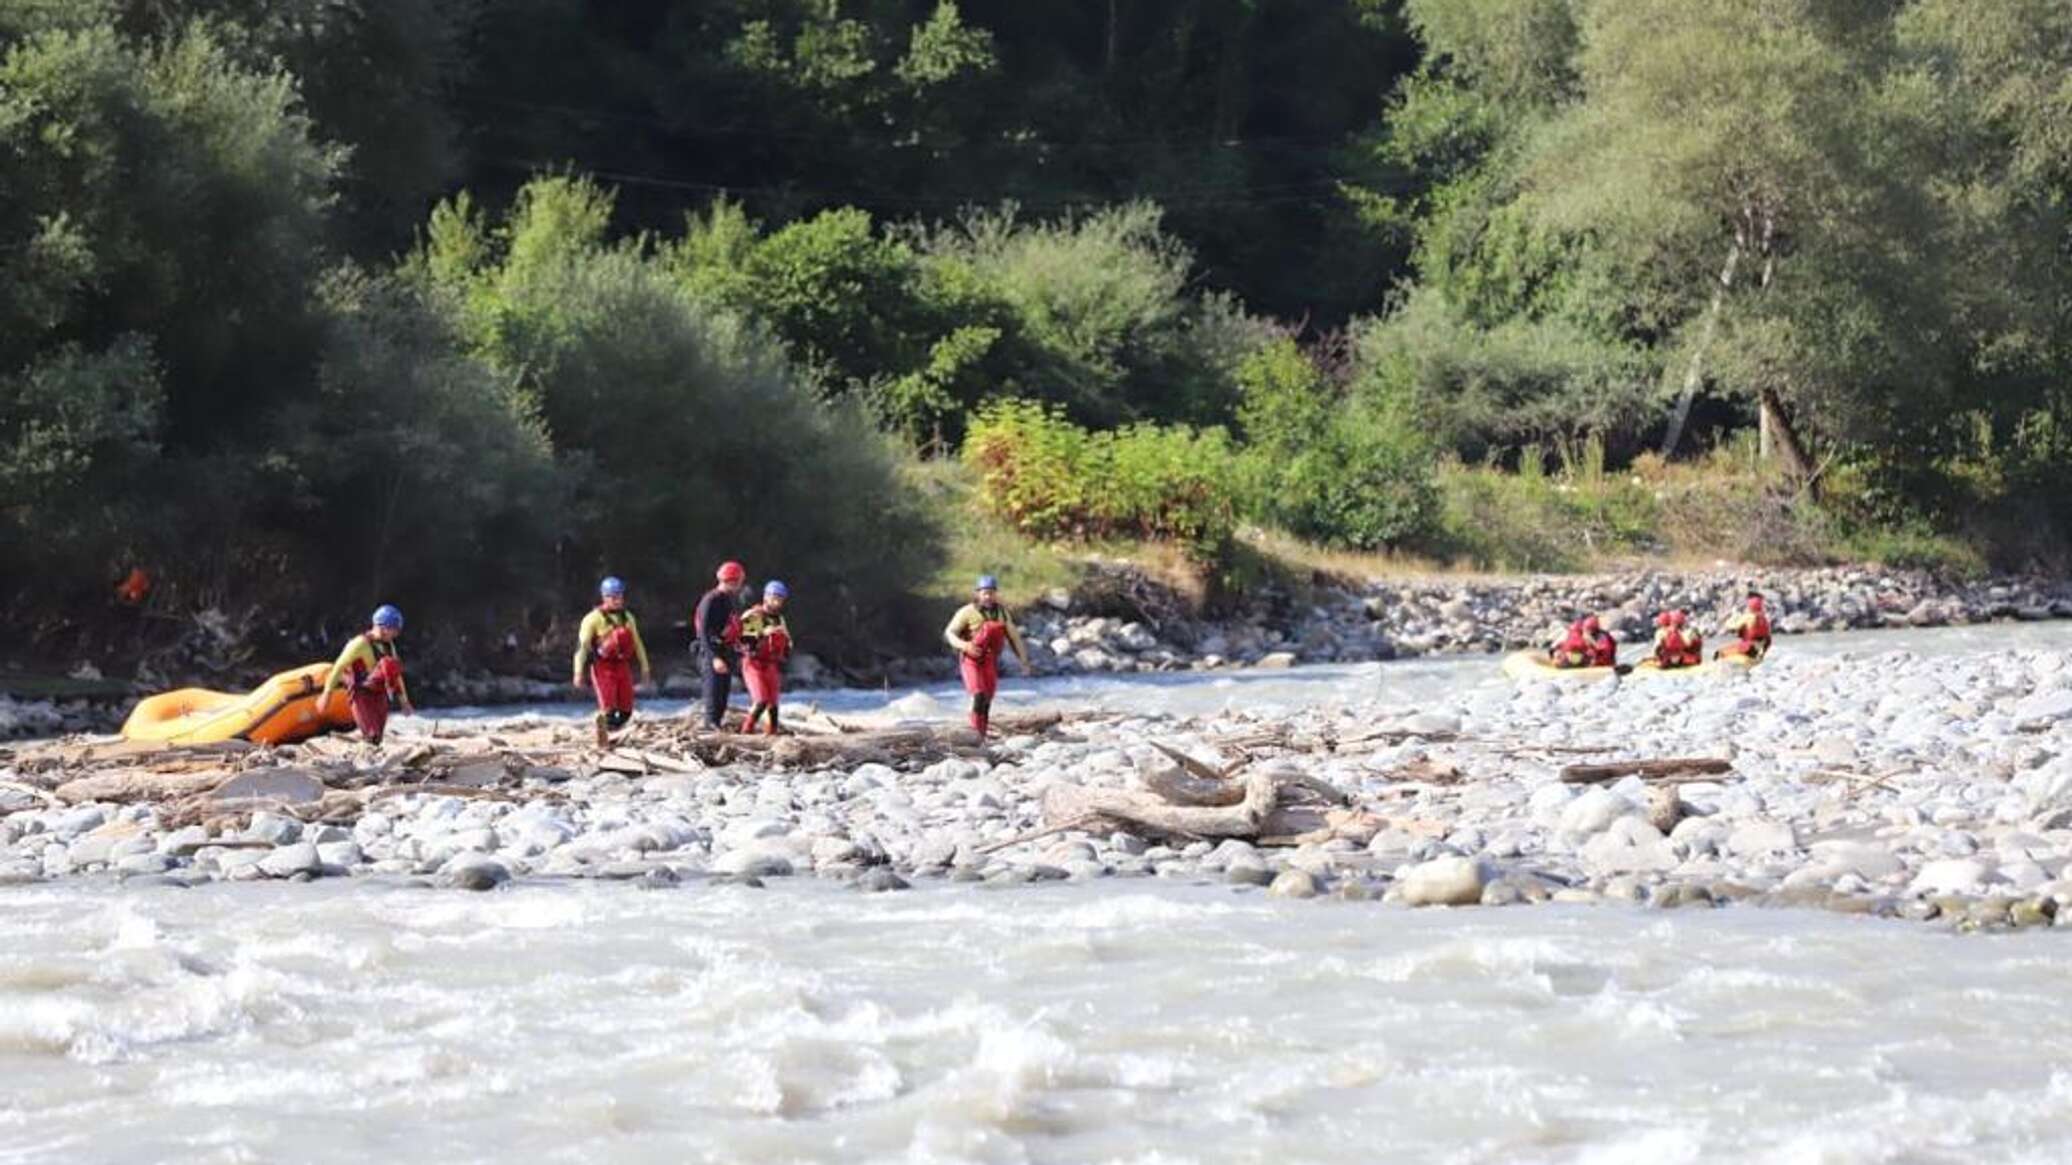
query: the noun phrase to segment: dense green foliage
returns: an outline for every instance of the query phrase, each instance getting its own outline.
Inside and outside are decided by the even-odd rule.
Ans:
[[[1251,508],[1263,521],[1327,546],[1369,551],[1429,537],[1436,511],[1431,448],[1400,410],[1388,410],[1348,399],[1291,341],[1285,339],[1254,352],[1238,369],[1244,397],[1237,416],[1249,443],[1247,458]]]
[[[1217,566],[1224,560],[1234,534],[1240,492],[1236,458],[1222,430],[1141,424],[1106,432],[1091,432],[1072,423],[1057,410],[1031,402],[1006,401],[987,406],[974,419],[962,456],[978,476],[980,504],[1033,538],[1090,540],[1133,538],[1173,541],[1200,565]]]
[[[2072,364],[2066,130],[2072,11],[2032,0],[1748,5],[1669,0],[1610,5],[1579,0],[1410,0],[1411,22],[1433,51],[1373,146],[1379,162],[1435,180],[1413,204],[1383,206],[1385,221],[1414,232],[1416,280],[1386,317],[1362,327],[1364,391],[1418,409],[1435,431],[1469,458],[1524,441],[1607,433],[1618,452],[1677,433],[1687,407],[1714,426],[1749,423],[1766,400],[1778,451],[1804,477],[1835,461],[1859,466],[1917,515],[1954,514],[1979,501],[1977,482],[2058,479],[2069,464],[2054,439]]]
[[[1749,450],[1731,500],[1703,516],[1728,544],[1818,558],[1840,546],[1924,547],[1963,525],[2009,565],[2040,557],[2072,518],[2072,8],[2052,0],[1719,3],[1703,0],[733,0],[620,4],[565,0],[0,0],[0,596],[15,621],[42,628],[138,563],[158,573],[165,606],[264,607],[292,627],[383,594],[538,632],[606,568],[680,602],[721,553],[789,574],[863,635],[945,559],[909,458],[964,457],[994,512],[1039,538],[1168,538],[1213,565],[1245,521],[1339,550],[1409,549],[1493,564],[1573,564],[1603,548],[1644,554],[1666,512],[1608,485],[1655,449],[1676,465],[1713,447]]]

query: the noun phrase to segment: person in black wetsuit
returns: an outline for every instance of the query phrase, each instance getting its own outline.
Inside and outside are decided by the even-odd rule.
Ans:
[[[745,585],[746,573],[741,563],[728,561],[718,569],[716,586],[702,596],[693,614],[692,625],[701,679],[705,728],[716,730],[722,727],[734,677],[740,670],[739,646],[741,638],[739,596]]]

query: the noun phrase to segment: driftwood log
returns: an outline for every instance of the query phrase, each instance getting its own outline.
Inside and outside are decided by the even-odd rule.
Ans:
[[[1130,831],[1153,837],[1182,839],[1255,838],[1277,800],[1279,787],[1270,775],[1255,772],[1242,781],[1240,799],[1232,804],[1176,804],[1153,792],[1094,788],[1060,782],[1046,789],[1042,798],[1043,818],[1049,826],[1079,821],[1081,827],[1095,832]]]
[[[1094,832],[1128,831],[1155,840],[1186,841],[1233,838],[1274,845],[1292,845],[1343,837],[1363,844],[1387,824],[1380,816],[1348,807],[1352,798],[1329,783],[1293,767],[1253,770],[1238,776],[1244,761],[1222,770],[1160,743],[1153,747],[1175,762],[1175,768],[1152,768],[1140,773],[1141,789],[1092,788],[1063,782],[1047,787],[1042,798],[1042,830],[989,848],[993,849],[1075,829]]]
[[[1706,780],[1713,776],[1734,771],[1731,762],[1721,758],[1672,758],[1566,766],[1561,771],[1561,780],[1566,783],[1598,783],[1635,775],[1647,781],[1667,783],[1686,783]]]

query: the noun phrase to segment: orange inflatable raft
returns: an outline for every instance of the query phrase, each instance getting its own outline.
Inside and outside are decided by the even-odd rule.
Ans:
[[[142,699],[124,723],[121,734],[125,739],[173,744],[198,744],[240,739],[266,745],[294,742],[352,724],[349,701],[344,690],[336,690],[320,704],[318,695],[331,665],[320,662],[274,675],[248,694],[237,694],[194,688],[168,692]]]

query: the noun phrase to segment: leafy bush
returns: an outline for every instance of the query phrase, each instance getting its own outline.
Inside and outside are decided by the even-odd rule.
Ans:
[[[1300,537],[1332,547],[1371,550],[1415,540],[1426,533],[1438,510],[1430,456],[1421,438],[1395,416],[1373,409],[1352,409],[1292,340],[1282,339],[1258,351],[1241,363],[1237,376],[1244,395],[1237,416],[1248,440],[1247,471],[1254,508],[1262,519]]]
[[[1580,440],[1585,433],[1628,435],[1647,422],[1646,405],[1656,397],[1657,371],[1640,352],[1598,339],[1586,331],[1559,320],[1520,319],[1485,328],[1472,323],[1438,294],[1414,292],[1393,315],[1357,326],[1352,393],[1370,407],[1406,410],[1432,441],[1468,461],[1479,460],[1493,450],[1558,439]]]
[[[986,363],[1002,393],[1059,404],[1078,422],[1101,428],[1140,420],[1207,422],[1225,417],[1236,396],[1234,373],[1240,357],[1263,340],[1264,330],[1226,297],[1192,294],[1192,256],[1183,244],[1162,229],[1159,209],[1141,201],[1051,223],[1029,224],[1011,208],[978,214],[919,235],[918,247],[929,269],[929,294],[943,312],[1001,328],[1004,336]]]
[[[1233,537],[1240,484],[1235,456],[1224,431],[1142,424],[1111,432],[1090,432],[1070,422],[1058,406],[1007,400],[985,407],[970,424],[963,457],[978,475],[980,504],[1029,536],[1046,539],[1142,538],[1177,543],[1197,564],[1217,565],[1227,553]]]

